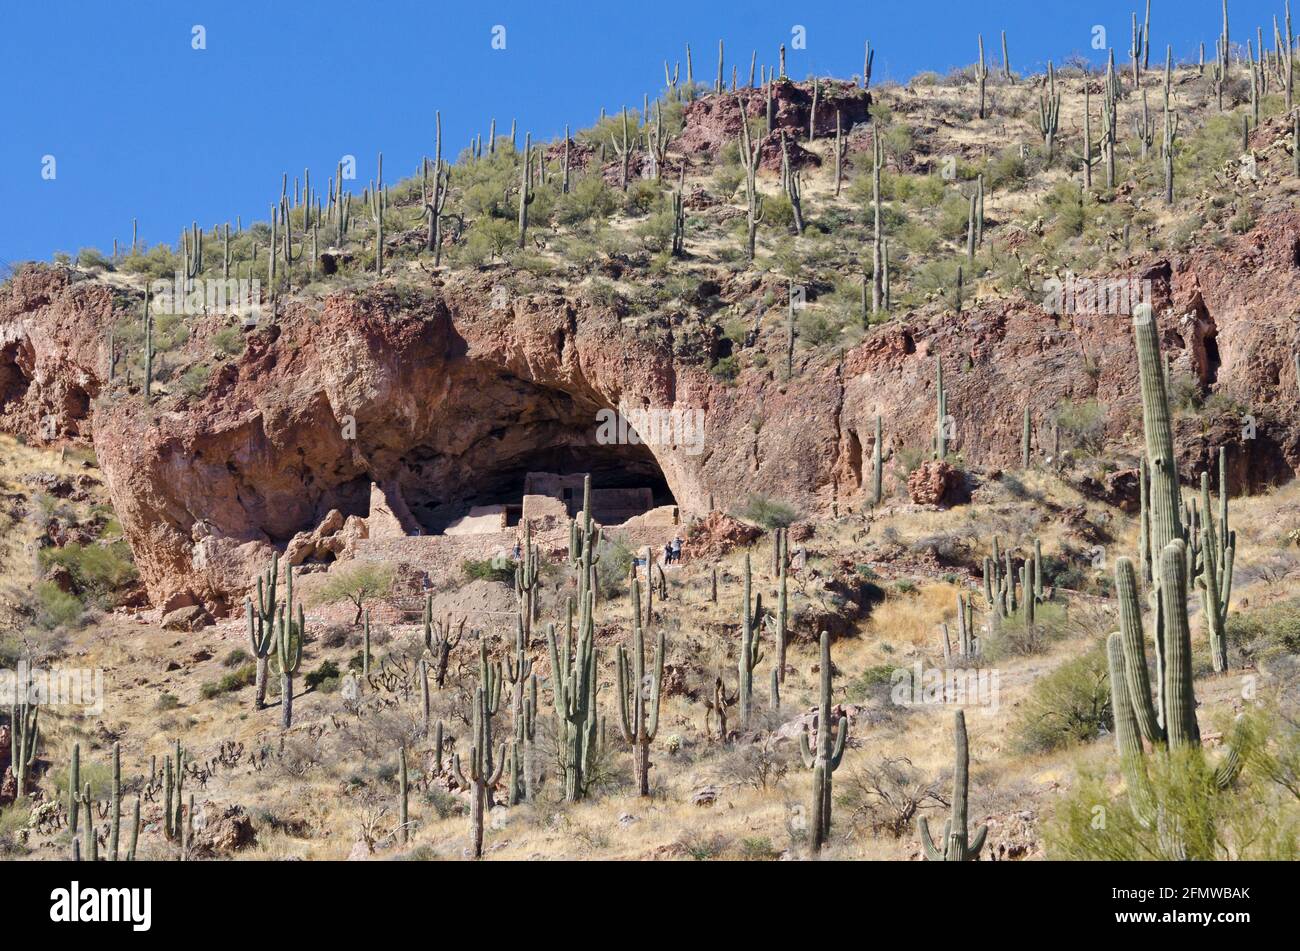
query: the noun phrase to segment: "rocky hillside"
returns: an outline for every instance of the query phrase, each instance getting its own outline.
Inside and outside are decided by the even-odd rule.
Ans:
[[[1152,455],[1135,350],[1134,303],[1151,304],[1170,415],[1173,486],[1182,481],[1189,525],[1203,473],[1233,513],[1236,575],[1228,612],[1231,669],[1261,675],[1270,699],[1293,683],[1299,576],[1300,219],[1295,135],[1274,67],[1229,85],[1191,65],[1118,77],[1066,67],[1043,75],[923,75],[904,85],[815,77],[727,90],[675,83],[643,114],[628,109],[556,143],[500,134],[448,163],[440,151],[415,176],[353,194],[286,183],[275,222],[187,231],[180,244],[22,267],[0,287],[0,432],[4,433],[9,612],[25,633],[3,656],[77,657],[108,672],[117,692],[98,725],[51,717],[34,783],[38,804],[0,831],[4,847],[56,858],[74,841],[61,808],[72,744],[101,764],[118,744],[144,796],[147,851],[318,857],[474,854],[464,818],[513,779],[458,781],[445,758],[490,749],[475,685],[491,687],[491,663],[530,664],[541,685],[536,762],[563,764],[576,739],[548,715],[568,676],[593,678],[609,706],[630,676],[617,658],[643,615],[647,658],[664,630],[663,707],[651,781],[612,713],[581,804],[550,765],[522,808],[494,809],[488,848],[508,857],[796,857],[811,846],[797,737],[818,723],[850,730],[829,850],[840,857],[915,857],[913,818],[950,805],[952,772],[976,788],[971,819],[990,825],[986,855],[1088,857],[1072,808],[1118,783],[1105,637],[1116,627],[1114,560],[1150,538],[1139,457]],[[424,593],[407,566],[353,563],[336,548],[295,573],[301,657],[258,663],[243,612],[274,559],[371,512],[372,486],[395,486],[421,527],[437,512],[518,496],[525,472],[555,469],[660,483],[680,510],[687,560],[629,586],[633,546],[613,534],[589,543],[607,569],[580,565],[581,543],[540,550],[530,595],[528,568],[467,560],[428,593],[470,628],[427,702],[420,683],[454,617],[417,618]],[[965,667],[998,678],[992,715],[969,720],[972,768],[956,759],[950,706],[898,703],[899,672]],[[1191,639],[1204,745],[1277,711],[1246,700],[1218,657],[1196,596]],[[611,445],[598,438],[599,412],[617,407],[703,412],[704,437]],[[185,842],[150,770],[182,736],[204,828]],[[255,278],[257,306],[168,306],[163,293],[177,271],[184,288]],[[1262,778],[1230,802],[1283,815],[1268,858],[1296,853],[1294,804]],[[549,645],[544,628],[575,620],[598,649],[589,676]],[[530,606],[522,644],[474,620],[514,601],[513,586]],[[523,678],[506,690],[497,739],[526,725]],[[1287,757],[1288,733],[1251,749],[1259,777]],[[745,688],[746,630],[764,642],[762,665]],[[1179,130],[1167,150],[1154,138],[1176,113]],[[790,657],[774,666],[778,625]],[[994,586],[1010,579],[1011,612]],[[50,513],[72,493],[81,508]]]

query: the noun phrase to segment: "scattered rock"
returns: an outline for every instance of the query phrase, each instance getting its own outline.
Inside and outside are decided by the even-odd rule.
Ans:
[[[193,632],[214,623],[212,618],[202,605],[193,605],[174,610],[164,615],[161,623],[164,630]]]
[[[722,512],[714,511],[703,519],[692,524],[688,530],[685,551],[691,560],[715,560],[738,547],[749,545],[763,533],[758,527],[746,524]]]
[[[223,809],[215,821],[209,820],[203,829],[195,834],[195,847],[201,854],[205,853],[214,856],[225,855],[240,851],[256,844],[256,835],[251,819],[242,806],[232,805]]]
[[[717,801],[719,794],[719,789],[715,786],[705,786],[698,789],[692,793],[691,800],[692,804],[698,807],[712,807]]]

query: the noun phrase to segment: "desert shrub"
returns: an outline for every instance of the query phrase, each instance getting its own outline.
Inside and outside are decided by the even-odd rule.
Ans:
[[[219,681],[215,682],[204,683],[200,689],[201,696],[205,699],[211,699],[220,695],[235,692],[253,684],[256,679],[256,664],[248,663],[236,670],[223,676]]]
[[[772,735],[768,735],[757,742],[741,744],[725,757],[718,768],[724,782],[742,784],[758,790],[766,790],[780,784],[795,764],[794,747],[790,744],[777,743]]]
[[[1024,185],[1028,177],[1027,164],[1015,147],[1003,151],[987,162],[985,167],[986,187],[1000,191],[1008,191],[1017,190]]]
[[[84,612],[84,605],[76,595],[63,591],[53,582],[45,581],[37,584],[35,589],[36,615],[35,619],[37,626],[49,630],[65,626],[73,626],[80,622]]]
[[[242,353],[245,348],[245,341],[242,333],[238,327],[228,326],[220,330],[213,336],[212,341],[214,347],[218,353],[224,356],[236,356]]]
[[[892,686],[895,667],[887,664],[868,667],[857,677],[847,683],[846,690],[846,700],[859,703],[869,701],[886,702],[889,698]]]
[[[206,385],[211,369],[205,364],[195,364],[186,368],[180,376],[177,385],[181,393],[187,396],[194,397],[200,396]]]
[[[1100,452],[1104,444],[1106,420],[1106,409],[1099,401],[1090,399],[1081,401],[1063,401],[1056,406],[1055,416],[1056,422],[1061,432],[1069,437],[1073,444],[1091,454]]]
[[[625,538],[620,536],[603,539],[597,547],[598,561],[596,567],[597,582],[604,597],[616,596],[623,591],[630,572],[634,553]]]
[[[884,757],[848,773],[838,788],[837,806],[847,811],[850,825],[867,830],[872,835],[887,834],[895,838],[910,835],[919,809],[928,804],[941,804],[945,802],[940,790],[940,777],[926,777],[905,757]]]
[[[180,705],[179,699],[175,695],[168,692],[160,694],[155,704],[155,711],[162,712],[177,709]]]
[[[733,354],[716,360],[710,368],[711,375],[718,379],[729,383],[734,381],[739,373],[739,367],[738,358]]]
[[[1018,604],[1018,610],[1004,619],[991,619],[991,630],[981,639],[980,650],[983,657],[991,661],[1013,656],[1025,656],[1041,653],[1062,636],[1069,624],[1068,610],[1063,603],[1047,601],[1036,606],[1035,623],[1031,626],[1026,623],[1023,604]]]
[[[226,655],[222,662],[223,666],[230,668],[238,667],[249,661],[251,658],[247,651],[241,648],[235,648]]]
[[[88,783],[91,788],[91,796],[97,799],[106,799],[111,795],[112,785],[112,770],[109,763],[87,756],[84,744],[79,764],[78,779],[81,791]],[[67,801],[69,790],[70,766],[66,763],[61,763],[52,769],[50,776],[58,799]]]
[[[1295,797],[1248,765],[1235,784],[1222,792],[1215,785],[1214,766],[1198,747],[1144,757],[1152,797],[1160,803],[1164,822],[1142,821],[1134,812],[1127,792],[1118,792],[1109,776],[1085,773],[1058,802],[1043,831],[1049,859],[1125,861],[1182,858],[1193,860],[1296,860],[1300,855],[1300,822],[1294,807]],[[1171,840],[1169,829],[1177,829],[1179,834]],[[1177,842],[1177,857],[1170,842]]]
[[[770,530],[778,528],[786,528],[799,519],[799,512],[788,504],[775,500],[761,494],[754,494],[749,496],[746,506],[737,513],[742,518],[757,523]]]
[[[559,196],[553,214],[558,223],[571,226],[591,222],[605,221],[617,210],[617,198],[600,175],[583,176],[572,184],[569,193]]]
[[[738,163],[728,164],[723,163],[717,166],[713,174],[713,187],[716,193],[724,199],[729,199],[735,194],[745,176],[744,171]]]
[[[740,859],[748,861],[761,861],[775,859],[780,855],[780,851],[774,847],[770,839],[766,837],[747,837],[741,840],[739,848]]]
[[[86,247],[79,250],[77,256],[77,262],[78,266],[89,269],[111,269],[111,263],[107,256],[94,247]]]
[[[331,571],[329,580],[319,593],[318,600],[326,604],[348,601],[356,608],[353,624],[360,623],[365,602],[373,598],[382,597],[388,594],[394,583],[394,572],[391,566],[371,563],[361,563],[347,569]]]
[[[56,565],[66,569],[72,577],[77,590],[93,596],[104,596],[135,580],[137,575],[128,542],[120,539],[110,544],[90,544],[70,543],[60,548],[48,548],[42,550],[39,557],[42,568],[47,571]]]
[[[509,249],[515,246],[518,235],[517,223],[500,218],[480,218],[468,230],[459,255],[465,264],[480,267],[498,258],[504,258]]]
[[[17,801],[6,807],[0,807],[0,858],[16,857],[26,854],[28,850],[21,840],[20,834],[29,827],[30,808],[26,801]]]
[[[503,562],[497,559],[465,559],[461,565],[462,573],[467,581],[484,580],[505,583],[513,583],[514,573],[514,563],[507,560]]]
[[[647,214],[661,202],[660,189],[657,183],[651,180],[639,179],[630,184],[623,197],[623,208],[626,214],[633,216],[641,216]]]
[[[340,676],[339,668],[333,661],[325,660],[314,670],[306,674],[304,681],[306,688],[310,690],[321,688],[328,689],[326,686],[329,681],[337,682]]]
[[[1265,656],[1279,652],[1300,653],[1300,597],[1229,614],[1226,627],[1229,644],[1248,658]]]
[[[728,848],[729,840],[720,833],[708,833],[691,830],[682,834],[678,842],[689,857],[697,861],[706,861],[721,858]]]
[[[1099,643],[1081,656],[1068,661],[1035,682],[1027,699],[1020,705],[1013,728],[1017,746],[1027,753],[1049,752],[1092,740],[1112,729],[1113,723],[1105,650]]]
[[[649,251],[662,251],[671,247],[675,223],[674,217],[671,211],[665,210],[660,210],[636,225],[635,232],[644,247]]]
[[[784,229],[792,226],[794,219],[793,207],[788,197],[783,193],[763,197],[763,224],[771,228]]]

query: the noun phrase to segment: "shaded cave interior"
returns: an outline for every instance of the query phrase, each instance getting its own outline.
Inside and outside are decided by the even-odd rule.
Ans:
[[[541,386],[505,372],[452,385],[433,422],[422,433],[376,421],[357,420],[360,456],[365,460],[366,471],[336,472],[333,487],[319,496],[310,531],[331,508],[362,517],[371,516],[371,484],[400,491],[400,501],[393,499],[408,527],[407,535],[479,534],[518,526],[524,516],[524,498],[544,495],[563,502],[563,512],[570,517],[583,509],[582,476],[591,476],[593,516],[603,525],[616,525],[657,508],[677,505],[676,497],[652,448],[637,441],[607,443],[598,438],[598,412],[609,407],[595,398]],[[547,502],[545,511],[557,514],[560,506]],[[289,535],[304,528],[300,520]]]

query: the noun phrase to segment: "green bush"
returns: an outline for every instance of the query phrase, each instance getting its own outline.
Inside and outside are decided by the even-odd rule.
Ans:
[[[159,697],[155,704],[155,710],[161,712],[173,710],[180,706],[179,699],[174,695],[168,692],[163,692]]]
[[[1237,611],[1229,614],[1226,626],[1228,642],[1231,647],[1248,657],[1259,657],[1284,652],[1294,654],[1300,653],[1300,598],[1294,598],[1243,611]]]
[[[514,563],[510,561],[504,563],[497,559],[467,559],[462,561],[461,570],[467,581],[484,580],[513,584],[514,576]]]
[[[225,675],[217,682],[204,683],[200,689],[201,696],[206,700],[220,695],[237,691],[255,683],[256,677],[256,664],[249,663],[232,672]]]
[[[228,653],[222,662],[223,666],[230,668],[238,667],[249,661],[251,658],[248,652],[241,648],[235,648]]]
[[[1056,408],[1055,419],[1061,432],[1069,437],[1073,444],[1091,454],[1096,454],[1102,449],[1104,444],[1107,410],[1100,402],[1094,399],[1078,401],[1063,400]]]
[[[1130,799],[1108,776],[1084,773],[1058,801],[1043,830],[1048,859],[1123,861],[1167,859],[1210,860],[1295,860],[1300,857],[1300,822],[1297,818],[1294,795],[1248,765],[1234,785],[1222,791],[1216,787],[1211,763],[1199,747],[1144,757],[1152,797],[1160,803],[1163,822],[1143,821],[1135,813]],[[1171,848],[1170,830],[1176,830],[1177,851]]]
[[[634,553],[624,537],[620,536],[603,539],[597,549],[599,557],[596,567],[597,579],[602,595],[607,598],[616,596],[624,591],[631,568]]]
[[[738,359],[734,354],[716,360],[710,368],[710,373],[716,378],[725,382],[733,382],[739,374],[739,364]]]
[[[1027,699],[1020,705],[1013,727],[1017,745],[1023,752],[1034,753],[1049,752],[1092,740],[1113,728],[1106,655],[1102,645],[1096,645],[1083,655],[1067,662],[1035,682]]]
[[[93,596],[104,596],[114,592],[123,586],[135,581],[137,574],[129,545],[125,540],[120,539],[109,544],[92,543],[88,544],[70,543],[60,548],[43,548],[38,556],[42,569],[47,572],[55,566],[67,569],[77,589]]]
[[[759,524],[770,530],[778,528],[785,528],[797,521],[799,517],[798,511],[789,505],[772,499],[762,494],[754,494],[749,497],[744,508],[738,513],[742,518]]]
[[[45,581],[37,584],[35,594],[37,610],[36,625],[49,631],[64,626],[74,626],[79,623],[84,612],[84,607],[78,596],[63,591],[53,582]]]
[[[321,663],[319,667],[305,675],[304,682],[307,689],[312,690],[323,686],[328,681],[337,681],[341,675],[339,669],[333,661],[327,660]]]
[[[223,356],[236,356],[242,353],[245,348],[244,336],[238,327],[228,326],[214,334],[212,342],[217,352]]]

